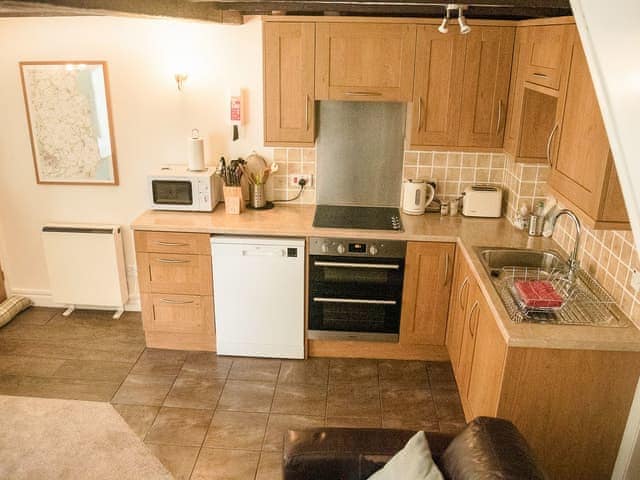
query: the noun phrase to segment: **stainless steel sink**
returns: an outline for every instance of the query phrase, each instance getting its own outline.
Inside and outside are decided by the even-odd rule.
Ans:
[[[528,322],[558,324],[621,327],[628,327],[628,322],[609,294],[592,278],[584,270],[579,270],[575,279],[570,279],[568,264],[558,252],[551,250],[540,250],[486,247],[475,247],[476,252],[511,318],[515,322]],[[563,307],[557,310],[536,311],[525,308],[517,301],[512,282],[516,279],[546,279],[555,284],[560,281],[564,285],[570,284]]]

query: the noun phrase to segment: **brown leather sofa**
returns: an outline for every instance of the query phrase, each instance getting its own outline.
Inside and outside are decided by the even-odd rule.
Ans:
[[[415,431],[379,429],[319,428],[306,430],[288,431],[285,437],[284,464],[284,480],[364,480],[378,470],[397,452],[401,450]],[[425,432],[434,459],[445,478],[452,480],[486,479],[515,480],[542,480],[547,478],[537,464],[527,443],[513,424],[506,420],[478,416],[457,435],[450,435],[437,432]]]

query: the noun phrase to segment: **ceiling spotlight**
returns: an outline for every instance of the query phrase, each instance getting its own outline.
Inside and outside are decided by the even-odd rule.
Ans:
[[[448,32],[448,28],[447,26],[450,19],[450,10],[447,5],[447,7],[446,12],[441,24],[438,28],[439,32],[444,34]]]
[[[471,27],[466,23],[466,19],[463,13],[464,9],[468,8],[465,6],[459,6],[458,11],[458,23],[460,27],[460,33],[463,34],[467,34],[471,31]]]

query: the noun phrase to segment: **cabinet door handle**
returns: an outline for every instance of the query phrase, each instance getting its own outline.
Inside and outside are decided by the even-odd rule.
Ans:
[[[458,295],[459,305],[462,310],[466,307],[464,305],[463,307],[462,296],[462,292],[464,291],[465,287],[468,287],[469,279],[469,277],[465,277],[465,278],[460,287]]]
[[[553,166],[553,163],[551,155],[551,148],[554,136],[559,126],[557,122],[553,128],[548,138],[546,150],[547,158],[548,161],[550,166]]]
[[[498,116],[496,130],[496,134],[499,134],[501,130],[502,116],[502,101],[501,98],[498,102]]]
[[[420,95],[418,98],[418,133],[422,128],[422,98]]]
[[[533,76],[545,78],[548,78],[548,75],[543,73],[535,72],[534,71]]]
[[[449,269],[450,257],[448,252],[446,252],[445,255],[445,264],[444,277],[443,286],[446,286],[448,282],[449,273]]]
[[[307,95],[309,94],[305,95],[305,119],[306,129],[308,132],[309,128],[309,95]]]
[[[171,242],[157,241],[156,243],[161,246],[176,246],[174,247],[188,246],[188,243],[177,243]]]
[[[174,300],[165,298],[161,298],[160,301],[161,303],[172,304],[180,305],[185,304],[193,304],[195,300]]]
[[[476,300],[471,308],[469,315],[469,323],[468,321],[469,331],[472,338],[473,338],[475,334],[475,327],[472,327],[473,315],[475,311],[479,305],[479,302]]]
[[[173,259],[161,258],[157,260],[161,263],[176,264],[181,264],[190,263],[190,260]]]
[[[345,92],[346,97],[347,96],[360,96],[358,97],[367,96],[382,96],[382,93],[378,92],[369,92],[355,91],[353,92]]]

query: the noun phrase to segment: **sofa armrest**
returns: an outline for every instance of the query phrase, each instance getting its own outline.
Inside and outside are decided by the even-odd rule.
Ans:
[[[314,429],[288,431],[285,437],[285,444],[283,464],[284,472],[284,480],[364,480],[380,468],[396,453],[403,448],[408,440],[414,435],[415,431],[384,429],[318,428]],[[434,432],[425,432],[436,464],[439,458],[453,439],[453,435]]]

